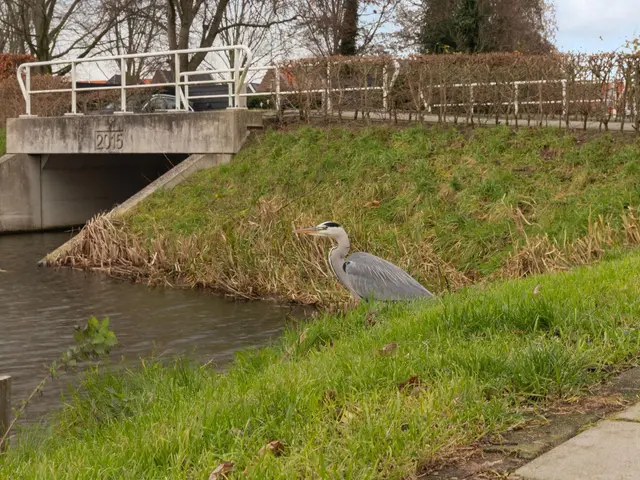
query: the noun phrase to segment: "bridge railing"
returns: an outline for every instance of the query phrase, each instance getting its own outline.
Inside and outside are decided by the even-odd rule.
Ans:
[[[24,63],[17,68],[17,78],[25,103],[26,116],[32,116],[31,103],[32,95],[67,93],[71,93],[71,112],[64,115],[83,115],[77,112],[77,93],[91,91],[120,90],[120,110],[113,113],[126,113],[127,90],[164,87],[174,84],[176,92],[175,111],[188,110],[187,96],[182,91],[182,87],[188,88],[188,75],[208,73],[204,71],[196,71],[180,72],[180,55],[186,55],[195,53],[232,52],[235,62],[235,68],[229,70],[231,80],[219,81],[206,81],[198,80],[190,84],[212,84],[229,83],[229,107],[241,107],[241,94],[248,71],[253,58],[251,50],[243,45],[227,46],[174,50],[84,58],[68,59]],[[129,60],[151,57],[173,57],[174,77],[173,82],[157,83],[135,83],[127,84]],[[77,66],[85,64],[103,62],[119,62],[120,85],[77,88]],[[70,70],[71,86],[67,88],[33,90],[31,83],[31,70],[45,66],[68,66]]]

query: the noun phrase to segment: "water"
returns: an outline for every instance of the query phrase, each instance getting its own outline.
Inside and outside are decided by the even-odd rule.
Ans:
[[[13,404],[26,397],[46,374],[46,367],[73,343],[73,325],[84,325],[90,316],[108,317],[120,344],[111,356],[119,361],[123,355],[126,363],[136,362],[140,357],[180,354],[193,355],[199,360],[223,366],[230,361],[237,350],[270,343],[282,332],[287,315],[298,314],[288,308],[265,302],[234,302],[203,291],[156,289],[108,278],[101,274],[63,269],[37,267],[36,262],[69,238],[70,233],[45,233],[24,235],[0,236],[0,271],[0,373],[13,376]],[[66,391],[69,376],[48,384],[42,397],[38,397],[27,412],[26,423],[42,419],[42,415],[61,405],[60,393]]]

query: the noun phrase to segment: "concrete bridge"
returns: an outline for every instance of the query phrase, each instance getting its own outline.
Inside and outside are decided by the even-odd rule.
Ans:
[[[0,232],[34,231],[82,225],[95,214],[112,209],[152,184],[147,194],[157,187],[172,185],[197,170],[228,162],[241,147],[252,129],[262,127],[262,113],[243,109],[229,109],[218,111],[99,116],[33,117],[9,119],[7,123],[7,154],[0,158]]]
[[[244,82],[251,60],[251,51],[241,44],[225,47],[217,47],[92,58],[27,63],[19,66],[17,76],[25,101],[26,114],[7,121],[7,154],[0,158],[0,233],[42,230],[81,226],[98,212],[126,210],[159,187],[172,187],[196,171],[227,162],[239,151],[252,129],[262,128],[262,113],[246,109],[247,90]],[[134,113],[127,110],[127,90],[133,88],[166,87],[167,84],[126,85],[128,58],[153,57],[173,57],[175,74],[171,85],[176,93],[175,109],[159,113]],[[120,91],[119,109],[107,115],[83,115],[77,112],[77,67],[85,62],[118,61],[121,66],[121,84],[105,88]],[[232,50],[237,61],[235,68],[193,72],[179,72],[180,56],[202,51],[209,53]],[[68,89],[51,91],[31,89],[31,68],[56,64],[70,65],[71,83]],[[37,117],[31,113],[31,99],[38,93],[67,93],[71,96],[70,112],[57,117]],[[195,112],[188,107],[192,98],[228,98],[228,109]],[[193,85],[223,85],[229,89],[226,95],[195,95]],[[102,90],[106,87],[94,87],[81,90]],[[189,79],[198,76],[197,82]]]

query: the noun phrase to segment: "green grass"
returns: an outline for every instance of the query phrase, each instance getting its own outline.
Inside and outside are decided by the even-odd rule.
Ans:
[[[0,155],[4,155],[6,152],[6,129],[0,129]]]
[[[82,390],[75,394],[44,437],[27,436],[0,461],[0,479],[204,479],[221,461],[235,462],[230,478],[404,478],[423,464],[454,448],[521,422],[533,406],[565,396],[578,394],[602,379],[612,368],[635,362],[640,346],[640,254],[634,251],[622,257],[568,272],[494,284],[487,288],[471,287],[433,302],[376,306],[368,311],[366,304],[340,317],[327,315],[286,333],[280,343],[272,347],[242,353],[226,373],[216,373],[212,365],[192,365],[180,360],[165,366],[151,361],[129,371],[91,373]],[[259,449],[274,439],[285,443],[284,455],[259,457]],[[420,379],[422,388],[402,390],[397,386],[414,375]],[[393,341],[399,346],[389,355],[379,355],[378,350]],[[532,294],[537,283],[541,285],[538,295]]]
[[[313,225],[329,219],[342,223],[351,237],[353,248],[372,252],[402,266],[433,291],[440,292],[482,279],[528,274],[517,261],[516,254],[545,234],[565,247],[591,234],[589,225],[601,215],[614,231],[609,250],[627,243],[621,220],[627,206],[640,207],[640,141],[634,136],[592,132],[571,133],[557,128],[512,129],[507,126],[461,130],[448,126],[398,128],[383,126],[357,128],[308,126],[283,132],[271,131],[254,139],[230,164],[200,172],[180,187],[151,195],[126,220],[126,232],[139,238],[146,249],[153,238],[164,241],[165,275],[179,275],[193,284],[253,297],[272,296],[306,302],[328,303],[345,298],[343,289],[326,272],[325,257],[329,244],[295,237],[291,228]],[[185,239],[194,236],[198,241],[193,251],[184,254]],[[595,252],[589,252],[587,261],[601,258]],[[152,258],[157,245],[148,250]]]

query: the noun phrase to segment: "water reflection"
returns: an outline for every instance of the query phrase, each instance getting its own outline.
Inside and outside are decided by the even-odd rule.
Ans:
[[[185,290],[155,289],[106,278],[102,275],[66,269],[40,268],[35,264],[39,259],[69,238],[68,232],[8,236],[0,236],[0,268],[6,272],[0,272],[0,374],[12,375],[14,406],[34,388],[46,372],[46,366],[73,343],[73,325],[85,323],[88,316],[109,317],[120,344],[113,356],[119,359],[123,355],[128,362],[156,353],[165,355],[192,353],[201,360],[223,365],[233,358],[234,352],[245,347],[266,345],[282,332],[287,314],[302,314],[271,303],[229,301],[206,292]],[[59,398],[65,382],[55,381],[29,409],[28,421],[33,421],[60,402]]]

